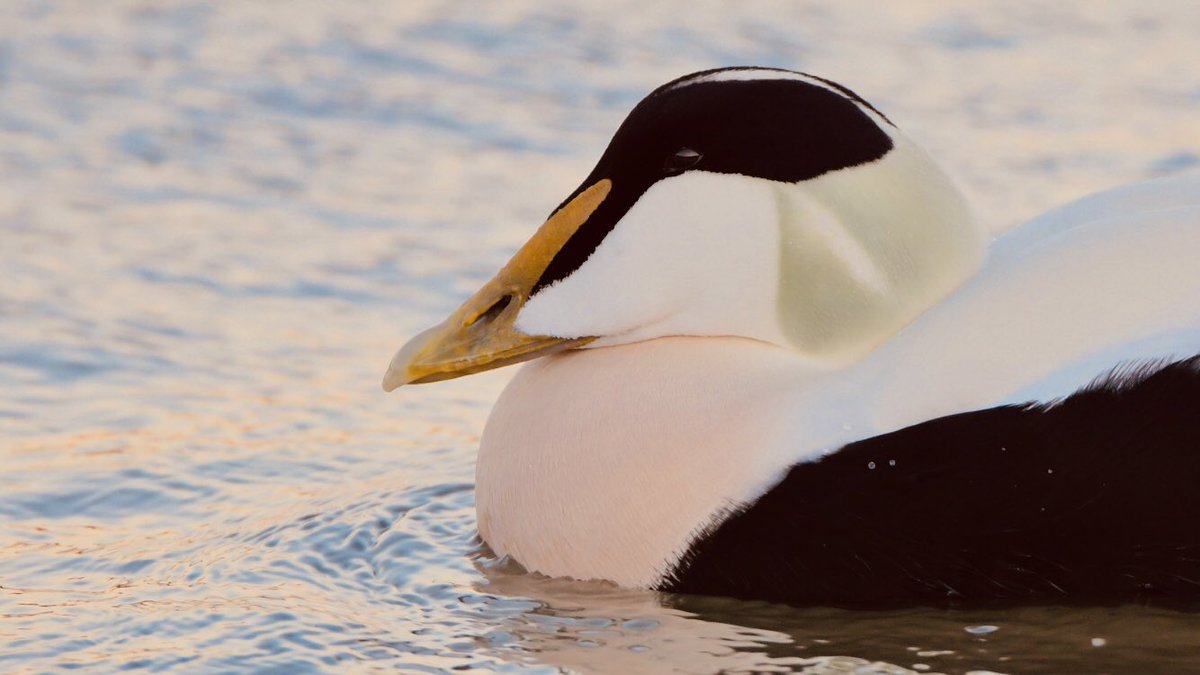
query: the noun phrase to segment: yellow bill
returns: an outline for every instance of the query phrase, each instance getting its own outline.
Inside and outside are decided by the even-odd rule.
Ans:
[[[395,354],[383,379],[383,390],[391,391],[404,384],[423,383],[454,378],[536,358],[544,355],[585,344],[595,338],[568,338],[526,335],[515,330],[516,319],[537,281],[558,252],[604,200],[611,188],[611,180],[603,179],[590,186],[553,214],[493,279],[486,284],[443,322],[415,336]]]

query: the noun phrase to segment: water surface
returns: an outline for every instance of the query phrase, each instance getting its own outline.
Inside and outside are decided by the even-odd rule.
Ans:
[[[491,274],[587,172],[626,110],[655,85],[687,72],[722,65],[753,64],[805,69],[851,85],[931,150],[968,190],[987,225],[997,232],[1060,202],[1106,187],[1200,167],[1200,71],[1194,64],[1200,9],[1187,3],[971,3],[762,2],[747,6],[716,2],[438,3],[13,1],[0,9],[0,670],[311,671],[713,672],[717,671],[1016,672],[1199,670],[1200,617],[1191,612],[1141,607],[856,612],[658,595],[528,575],[479,554],[475,539],[472,485],[475,446],[487,412],[510,371],[382,395],[378,383],[390,355],[403,339],[443,315]]]

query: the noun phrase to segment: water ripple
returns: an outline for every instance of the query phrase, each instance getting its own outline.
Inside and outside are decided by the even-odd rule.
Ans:
[[[506,372],[385,396],[377,390],[383,367],[401,340],[447,312],[490,275],[588,171],[626,110],[651,88],[688,70],[745,63],[799,68],[845,80],[909,129],[972,190],[987,226],[998,230],[1082,193],[1148,176],[1194,169],[1200,148],[1195,112],[1200,76],[1192,63],[1200,10],[1184,3],[1156,8],[982,1],[967,12],[937,4],[837,4],[772,0],[745,7],[708,3],[337,3],[114,2],[103,7],[61,0],[0,4],[0,271],[0,669],[13,673],[72,669],[201,672],[481,671],[518,672],[803,672],[1138,671],[1159,663],[1186,669],[1200,649],[1192,614],[1137,607],[960,612],[857,613],[661,595],[530,575],[482,550],[476,538],[472,482],[477,437]]]

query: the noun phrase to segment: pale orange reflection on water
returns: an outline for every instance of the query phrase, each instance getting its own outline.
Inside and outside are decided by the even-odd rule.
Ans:
[[[486,558],[474,538],[473,456],[488,409],[511,373],[501,371],[383,396],[378,384],[389,358],[404,339],[444,315],[491,275],[588,171],[626,110],[651,88],[682,73],[720,65],[755,64],[802,69],[842,81],[872,101],[938,157],[972,194],[983,221],[996,232],[1061,202],[1104,187],[1200,167],[1200,73],[1193,64],[1200,9],[1184,3],[858,3],[571,3],[294,3],[118,2],[104,5],[55,0],[0,7],[0,379],[0,670],[37,671],[79,666],[185,671],[391,669],[437,672],[453,667],[521,671],[912,670],[1131,670],[1148,663],[1195,664],[1194,615],[1144,608],[1027,610],[990,613],[853,613],[672,597],[532,576]],[[982,637],[964,629],[996,625]]]

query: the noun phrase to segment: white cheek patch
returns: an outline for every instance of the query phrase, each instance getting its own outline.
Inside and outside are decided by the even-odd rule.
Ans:
[[[515,326],[523,333],[567,338],[594,337],[593,348],[669,336],[741,336],[787,347],[817,362],[841,366],[861,358],[961,285],[981,268],[986,240],[954,186],[919,149],[899,135],[894,150],[879,160],[792,184],[747,176],[694,171],[660,181],[647,190],[578,270],[534,295],[522,309]]]
[[[614,227],[584,264],[570,275],[533,296],[522,310],[515,327],[523,333],[564,337],[601,336],[595,346],[630,342],[669,335],[739,335],[780,342],[775,310],[779,268],[777,210],[770,181],[745,176],[694,171],[654,183]]]

